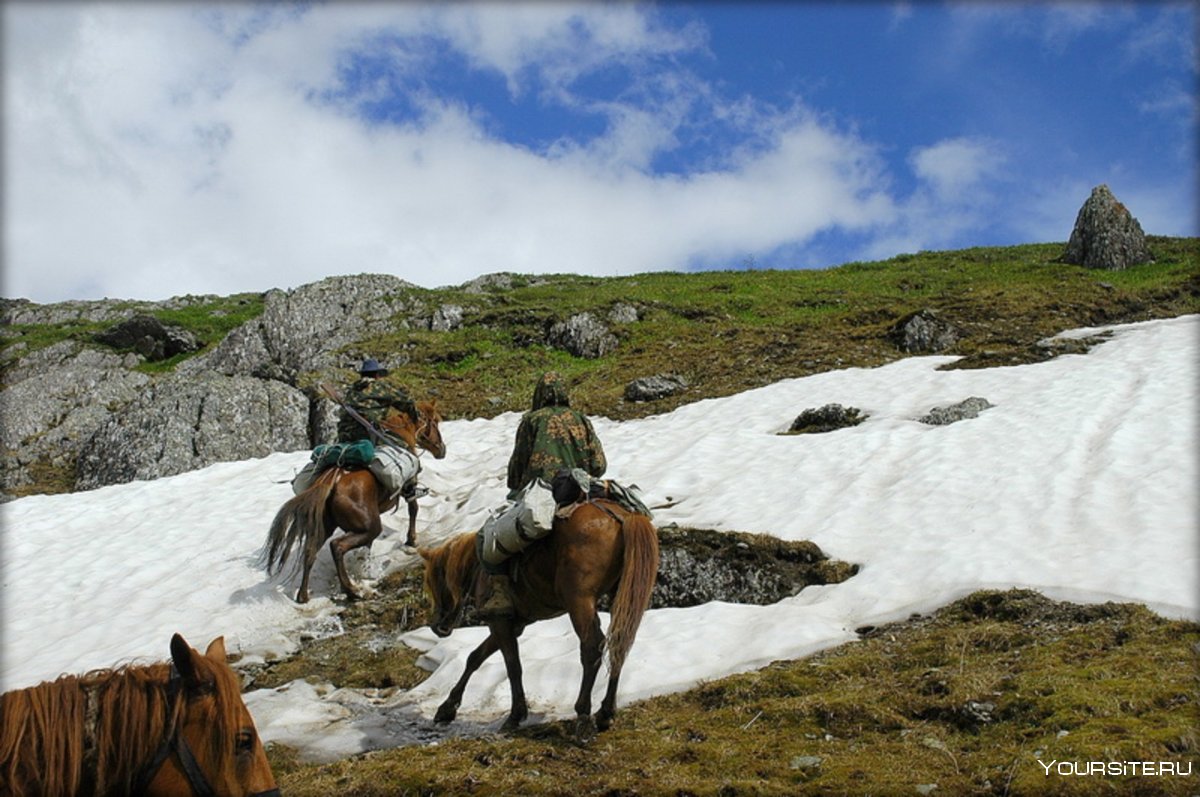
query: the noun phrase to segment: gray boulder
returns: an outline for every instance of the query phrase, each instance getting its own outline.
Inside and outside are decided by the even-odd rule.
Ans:
[[[688,381],[682,376],[674,374],[661,374],[653,376],[638,378],[627,384],[624,393],[624,398],[628,401],[655,401],[682,392],[688,387]]]
[[[602,357],[616,349],[618,341],[605,325],[587,311],[573,316],[562,322],[556,323],[551,327],[547,336],[547,341],[551,346],[565,350],[577,357],[592,359]]]
[[[97,341],[119,349],[132,349],[150,361],[157,361],[169,358],[177,354],[195,351],[200,348],[200,343],[194,334],[178,326],[166,325],[152,315],[140,313],[94,336]]]
[[[1080,209],[1062,261],[1093,268],[1120,270],[1153,260],[1141,226],[1124,205],[1117,200],[1106,184],[1096,187]]]
[[[933,310],[924,309],[904,317],[889,329],[887,338],[903,351],[910,353],[937,353],[947,349],[963,337],[963,330],[943,318]]]
[[[178,474],[222,461],[233,461],[265,456],[273,452],[306,449],[309,445],[309,401],[302,392],[278,382],[242,376],[231,377],[218,374],[206,374],[199,377],[170,377],[154,383],[142,396],[122,412],[111,417],[80,449],[77,467],[77,489],[83,489]]]
[[[788,433],[793,434],[822,433],[855,426],[866,420],[868,416],[855,407],[845,407],[837,403],[831,403],[818,408],[806,409],[798,415],[789,428]]]
[[[608,314],[608,322],[615,324],[624,324],[633,323],[639,320],[639,311],[632,305],[618,301],[610,310]]]
[[[994,406],[987,399],[979,397],[971,397],[953,405],[933,408],[928,414],[919,419],[922,423],[933,425],[945,425],[966,419],[978,418],[979,413]]]

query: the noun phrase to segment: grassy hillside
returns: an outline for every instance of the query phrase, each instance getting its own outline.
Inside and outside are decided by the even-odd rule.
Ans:
[[[663,412],[681,404],[834,368],[879,365],[904,356],[887,338],[888,329],[911,312],[931,308],[968,333],[949,353],[965,355],[964,367],[1012,364],[1046,357],[1034,343],[1067,328],[1172,316],[1200,311],[1200,239],[1151,238],[1156,262],[1121,272],[1104,272],[1058,263],[1062,243],[922,253],[819,271],[755,271],[643,274],[613,279],[558,275],[484,295],[456,290],[421,291],[424,302],[457,304],[465,308],[463,327],[451,332],[399,331],[362,342],[356,350],[373,353],[395,366],[394,378],[419,396],[437,394],[449,417],[477,417],[526,408],[537,374],[552,367],[565,373],[573,385],[573,402],[588,412],[619,419]],[[638,321],[610,326],[621,342],[613,354],[594,360],[578,358],[544,344],[546,330],[553,323],[587,310],[603,320],[618,302],[638,308]],[[680,374],[691,384],[685,393],[655,402],[626,403],[623,388],[631,379],[666,372]]]
[[[432,746],[379,751],[328,764],[302,764],[284,747],[268,750],[283,792],[290,795],[558,795],[651,796],[722,795],[1194,795],[1200,782],[1197,740],[1200,716],[1196,690],[1200,625],[1165,620],[1134,604],[1083,606],[1052,602],[1030,591],[979,592],[934,614],[889,626],[860,629],[861,640],[800,661],[778,662],[762,670],[708,682],[687,692],[643,701],[620,711],[613,727],[584,748],[574,743],[568,723],[527,726],[508,736],[448,740]],[[1173,773],[1146,776],[1123,765],[1119,774],[1076,775],[1091,762],[1169,762]]]

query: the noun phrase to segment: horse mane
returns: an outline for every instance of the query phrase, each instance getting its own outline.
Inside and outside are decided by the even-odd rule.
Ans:
[[[447,588],[450,592],[455,603],[461,600],[472,584],[477,573],[479,562],[475,540],[476,532],[464,532],[454,537],[430,552],[430,556],[435,563],[435,567],[443,576]]]
[[[184,692],[174,701],[172,714],[168,718],[170,665],[166,662],[91,671],[84,675],[65,675],[56,680],[0,695],[0,777],[14,797],[90,794],[131,794],[141,768],[149,761],[164,738],[182,722],[185,714],[201,713],[200,720],[212,730],[207,758],[217,767],[213,780],[218,783],[235,764],[230,753],[240,726],[240,683],[230,668],[203,659],[204,684],[216,699],[192,704]]]

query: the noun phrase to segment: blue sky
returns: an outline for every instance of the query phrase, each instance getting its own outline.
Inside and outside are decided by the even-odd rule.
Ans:
[[[496,271],[617,274],[702,268],[816,268],[922,250],[1065,240],[1091,187],[1106,182],[1151,234],[1196,235],[1197,6],[1184,3],[760,3],[573,4],[543,3],[358,4],[4,3],[4,295],[44,302],[78,298],[142,298],[288,288],[338,273],[388,272],[432,288]]]

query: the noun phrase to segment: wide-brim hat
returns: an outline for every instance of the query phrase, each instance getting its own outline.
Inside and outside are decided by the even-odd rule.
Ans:
[[[358,373],[363,376],[371,375],[380,376],[385,376],[389,373],[388,369],[383,367],[378,361],[373,358],[368,358],[363,361]]]

